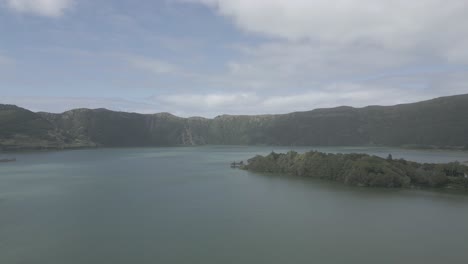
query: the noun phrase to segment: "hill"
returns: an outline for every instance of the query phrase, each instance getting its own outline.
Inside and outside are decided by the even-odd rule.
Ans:
[[[43,113],[35,113],[19,107],[8,105],[0,105],[0,146],[4,149],[39,148],[61,148],[102,146],[109,147],[196,145],[211,144],[242,145],[312,145],[318,146],[329,145],[377,145],[423,147],[466,148],[468,144],[468,94],[440,98],[416,103],[388,106],[370,106],[362,108],[340,107],[277,115],[259,115],[255,116],[237,115],[222,115],[213,119],[197,118],[182,118],[167,113],[153,114],[142,114],[111,111],[106,109],[76,109],[59,114]]]
[[[82,141],[66,133],[60,129],[53,123],[46,119],[41,115],[13,105],[0,105],[0,149],[7,150],[32,149],[58,149],[67,148],[90,147],[95,146],[95,144],[89,141]]]

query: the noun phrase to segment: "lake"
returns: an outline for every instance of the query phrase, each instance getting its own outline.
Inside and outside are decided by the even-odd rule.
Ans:
[[[464,194],[429,190],[396,190],[350,187],[334,183],[295,177],[261,175],[229,168],[230,162],[248,159],[254,155],[288,151],[292,147],[260,147],[205,146],[199,147],[103,149],[24,153],[16,154],[17,162],[0,164],[0,263],[68,264],[165,263],[283,263],[425,263],[468,263],[468,195]],[[335,147],[331,148],[293,147],[300,152],[315,149],[327,152],[362,152],[386,157],[390,153],[395,157],[421,162],[468,161],[468,152],[410,150],[386,148]]]

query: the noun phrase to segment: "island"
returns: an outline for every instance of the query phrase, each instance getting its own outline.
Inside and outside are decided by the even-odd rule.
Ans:
[[[277,153],[273,152],[266,156],[256,156],[250,159],[241,169],[257,172],[268,173],[273,173],[322,179],[339,182],[349,185],[367,187],[383,187],[392,188],[415,187],[447,188],[468,190],[468,166],[462,164],[458,162],[454,162],[442,164],[426,163],[420,163],[409,161],[402,159],[393,159],[391,154],[387,158],[383,158],[366,154],[335,154],[312,151],[301,154],[294,151],[286,153]]]

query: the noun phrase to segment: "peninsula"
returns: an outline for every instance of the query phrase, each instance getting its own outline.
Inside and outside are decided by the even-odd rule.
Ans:
[[[420,163],[398,159],[393,159],[390,154],[386,159],[380,157],[363,154],[330,154],[314,151],[307,152],[302,154],[292,151],[285,154],[272,153],[266,156],[257,156],[248,160],[248,163],[241,168],[254,172],[275,173],[329,180],[343,183],[348,185],[368,187],[385,187],[389,188],[412,187],[424,187],[441,188],[468,189],[468,166],[463,165],[458,162],[454,162],[443,164],[436,164]]]

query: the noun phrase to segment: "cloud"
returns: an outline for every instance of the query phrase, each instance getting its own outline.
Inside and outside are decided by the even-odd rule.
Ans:
[[[9,8],[17,12],[24,13],[28,13],[42,16],[53,17],[57,17],[62,16],[65,11],[73,6],[75,0],[5,0]]]
[[[417,48],[424,44],[424,46],[442,52],[448,47],[453,47],[454,40],[467,39],[468,21],[468,2],[464,0],[416,0],[412,1],[400,0],[389,1],[384,0],[239,0],[189,0],[189,2],[198,2],[212,8],[221,14],[233,20],[238,27],[249,32],[259,33],[268,36],[277,37],[294,41],[303,40],[313,41],[320,44],[349,45],[359,43],[366,43],[390,49],[398,49]]]
[[[178,68],[174,65],[165,61],[157,59],[148,58],[136,56],[129,56],[126,58],[130,65],[136,68],[144,70],[150,72],[154,74],[170,74],[178,72]]]
[[[154,98],[163,103],[171,105],[178,107],[190,107],[197,108],[212,109],[222,107],[237,107],[242,105],[246,105],[256,103],[258,99],[255,94],[249,93],[233,93],[229,94],[225,93],[214,93],[210,94],[188,94],[168,95]]]
[[[259,41],[247,43],[234,43],[233,48],[239,56],[233,56],[226,63],[226,72],[209,78],[209,82],[226,90],[235,88],[244,93],[266,94],[258,107],[268,112],[280,112],[284,109],[307,109],[345,104],[356,106],[368,104],[389,104],[414,101],[449,94],[468,92],[468,87],[463,82],[468,63],[468,30],[468,0],[454,0],[449,2],[442,0],[389,1],[384,0],[193,0],[178,0],[204,5],[233,22],[236,27],[245,32],[263,37]],[[454,73],[462,68],[462,73]],[[449,72],[443,72],[449,67]],[[320,102],[313,99],[320,98]]]
[[[149,101],[156,103],[165,111],[182,116],[198,116],[213,117],[220,114],[278,114],[299,111],[306,111],[318,108],[328,108],[346,105],[356,107],[362,107],[370,105],[391,105],[421,101],[444,96],[468,93],[468,69],[459,69],[461,70],[423,72],[408,74],[400,74],[390,75],[369,80],[345,82],[335,82],[305,90],[293,89],[280,89],[276,91],[269,91],[259,90],[247,92],[243,91],[235,91],[195,93],[176,94],[152,97]]]
[[[235,89],[244,92],[258,91],[271,94],[280,93],[285,91],[294,92],[299,92],[307,90],[317,90],[332,83],[351,83],[356,80],[369,78],[380,74],[397,72],[412,68],[414,63],[419,61],[417,55],[398,52],[383,52],[379,49],[374,47],[339,47],[331,45],[327,46],[314,46],[309,43],[299,42],[270,41],[253,45],[237,45],[235,49],[239,55],[227,61],[225,71],[221,73],[203,76],[195,80],[194,83],[206,83],[205,88],[229,90]]]
[[[38,56],[20,56],[16,74],[4,74],[3,85],[10,94],[22,94],[13,90],[17,88],[27,92],[28,87],[51,87],[48,94],[79,95],[86,93],[102,96],[117,94],[154,97],[134,101],[97,98],[45,98],[15,99],[11,101],[40,110],[54,111],[77,107],[105,107],[117,110],[144,112],[169,112],[184,116],[200,115],[210,117],[220,114],[246,114],[279,113],[342,105],[363,106],[370,104],[391,105],[453,94],[468,93],[468,15],[468,0],[417,0],[411,1],[393,0],[172,0],[202,4],[231,22],[241,31],[248,33],[240,35],[222,23],[216,26],[225,31],[213,42],[203,36],[217,31],[209,27],[197,27],[201,34],[188,34],[186,28],[172,25],[181,16],[188,21],[198,18],[191,13],[201,9],[182,8],[164,16],[142,17],[130,9],[110,17],[99,16],[107,22],[95,32],[93,27],[95,20],[84,21],[78,32],[66,27],[52,39],[77,39],[62,37],[79,35],[90,51],[72,50],[65,45],[33,47],[48,50],[49,59],[46,64],[39,64],[30,59]],[[52,17],[61,16],[76,0],[1,0],[14,10]],[[151,44],[147,50],[136,46],[121,36],[129,36],[142,42]],[[217,22],[219,18],[207,16],[203,23]],[[9,58],[0,57],[0,68]],[[108,7],[120,12],[119,5]],[[105,51],[95,48],[101,46],[110,47]],[[171,30],[161,30],[158,23]],[[72,43],[77,49],[81,43]],[[27,70],[30,74],[24,79]]]
[[[347,43],[366,40],[374,42],[384,42],[388,44],[395,41],[403,41],[397,45],[405,46],[404,40],[413,41],[439,29],[455,30],[466,29],[466,27],[458,23],[468,22],[468,18],[465,15],[468,8],[468,3],[464,0],[416,0],[412,1],[398,0],[391,1],[385,0],[250,0],[188,0],[192,2],[198,2],[211,7],[221,14],[231,18],[237,26],[248,31],[295,40],[308,38],[314,40],[338,43]],[[443,35],[447,32],[436,32]]]
[[[194,116],[213,117],[222,114],[279,114],[297,111],[306,111],[321,108],[335,107],[344,105],[356,107],[363,107],[369,105],[391,105],[415,102],[444,96],[468,93],[468,69],[459,69],[461,70],[423,72],[411,74],[398,74],[386,76],[364,81],[344,82],[336,82],[314,88],[301,91],[297,90],[280,90],[274,93],[268,93],[261,90],[253,91],[240,91],[232,90],[205,92],[179,93],[175,92],[171,94],[157,95],[147,98],[130,100],[118,98],[94,97],[62,97],[40,96],[4,96],[0,97],[0,103],[15,104],[36,111],[61,112],[75,108],[105,108],[120,111],[146,113],[169,112],[179,116],[186,117]]]

